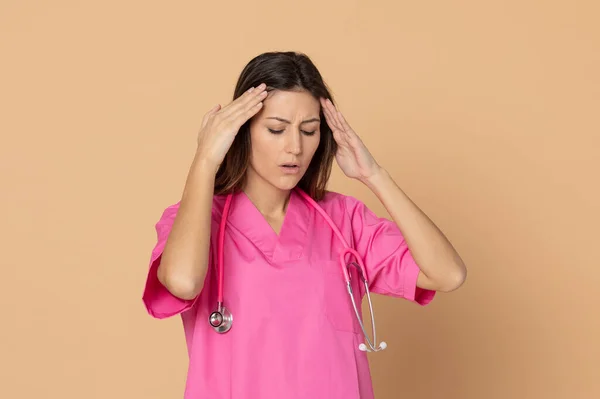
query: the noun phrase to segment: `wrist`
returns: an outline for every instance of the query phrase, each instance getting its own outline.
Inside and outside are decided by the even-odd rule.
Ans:
[[[363,183],[372,190],[374,190],[384,184],[385,180],[390,178],[389,174],[382,166],[377,165],[372,173],[368,176],[364,178],[360,179]]]
[[[192,169],[196,172],[205,173],[210,174],[213,178],[216,174],[220,165],[212,160],[202,152],[198,150],[195,155],[192,164]]]

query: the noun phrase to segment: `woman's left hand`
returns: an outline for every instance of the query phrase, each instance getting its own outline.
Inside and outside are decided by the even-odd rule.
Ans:
[[[338,145],[336,156],[337,163],[346,176],[364,182],[374,175],[381,169],[360,138],[348,124],[340,111],[338,111],[329,99],[321,99],[321,103],[326,120],[333,133],[333,136]]]

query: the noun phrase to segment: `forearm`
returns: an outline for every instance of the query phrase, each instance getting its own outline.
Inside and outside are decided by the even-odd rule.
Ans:
[[[421,271],[417,285],[423,288],[441,291],[451,291],[461,286],[466,277],[466,268],[460,256],[442,232],[418,206],[404,193],[385,169],[380,168],[377,172],[363,182],[370,188],[383,204],[401,231],[412,254]]]
[[[158,270],[158,277],[162,284],[174,295],[183,299],[192,299],[196,297],[203,286],[208,264],[210,246],[211,224],[211,218],[216,167],[209,165],[200,155],[196,154],[189,171],[182,197],[172,228],[166,243]]]

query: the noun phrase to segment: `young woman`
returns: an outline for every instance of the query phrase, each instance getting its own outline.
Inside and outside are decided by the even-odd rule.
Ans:
[[[181,314],[190,359],[184,398],[283,398],[330,399],[373,398],[373,392],[366,352],[386,347],[363,333],[361,302],[367,291],[405,299],[423,305],[431,302],[436,291],[448,292],[457,289],[465,280],[467,270],[456,251],[431,220],[407,197],[384,168],[379,165],[336,107],[317,68],[307,56],[298,53],[272,52],[255,57],[241,72],[232,102],[224,107],[216,106],[205,115],[198,137],[197,148],[180,202],[167,208],[156,225],[158,239],[152,254],[143,299],[149,313],[159,319]],[[394,219],[379,218],[358,199],[325,190],[334,158],[345,175],[369,186]]]

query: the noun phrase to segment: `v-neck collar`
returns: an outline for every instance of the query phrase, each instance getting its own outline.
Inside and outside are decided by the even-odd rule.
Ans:
[[[303,257],[305,244],[312,219],[310,206],[304,201],[296,191],[292,189],[283,222],[278,235],[245,193],[241,191],[233,196],[229,214],[228,221],[253,243],[265,256],[268,260],[274,262],[299,259]]]

